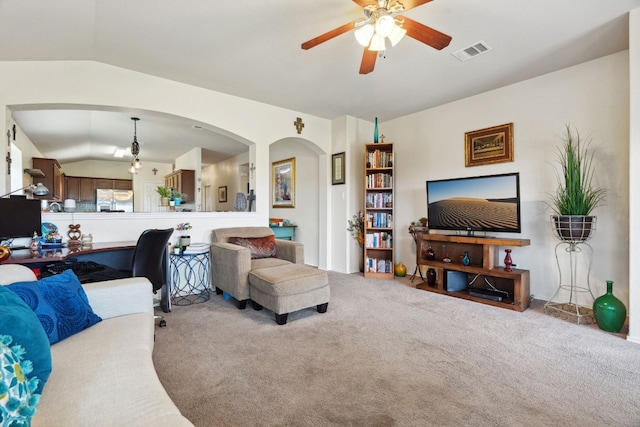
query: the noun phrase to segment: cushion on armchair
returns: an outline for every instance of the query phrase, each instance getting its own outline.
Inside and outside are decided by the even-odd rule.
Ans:
[[[274,235],[268,235],[270,236],[258,237],[229,237],[228,243],[239,245],[248,248],[251,252],[251,258],[254,259],[267,258],[276,257],[276,244]]]

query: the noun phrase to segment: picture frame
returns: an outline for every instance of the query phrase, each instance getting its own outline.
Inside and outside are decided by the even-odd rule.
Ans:
[[[218,202],[227,202],[227,186],[221,186],[219,187],[218,188]]]
[[[295,208],[295,157],[279,161],[277,161],[272,163],[272,208]]]
[[[509,123],[465,133],[465,167],[477,166],[482,165],[513,161],[513,123]]]
[[[332,185],[345,184],[345,152],[340,152],[342,153],[337,153],[332,155]]]

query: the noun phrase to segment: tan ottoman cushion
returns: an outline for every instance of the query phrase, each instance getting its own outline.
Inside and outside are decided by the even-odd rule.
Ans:
[[[278,315],[292,312],[319,305],[329,303],[330,289],[326,272],[319,269],[298,264],[283,265],[258,269],[249,273],[249,291],[251,300],[272,311]]]
[[[262,268],[249,272],[249,281],[251,286],[268,295],[285,296],[305,293],[328,285],[328,278],[325,271],[315,268],[299,264],[287,264],[277,266]]]

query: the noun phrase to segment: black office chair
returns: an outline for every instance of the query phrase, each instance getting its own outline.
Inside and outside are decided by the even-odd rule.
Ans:
[[[167,282],[168,272],[168,242],[174,230],[172,227],[168,229],[148,229],[142,232],[137,241],[132,258],[131,270],[117,270],[105,266],[103,270],[92,273],[89,278],[86,278],[85,283],[95,281],[116,279],[134,277],[146,277],[151,283],[154,294],[161,290],[160,308],[166,313],[170,311],[170,290]],[[159,322],[159,326],[167,326],[163,316],[155,316]]]
[[[169,287],[166,279],[168,276],[168,242],[174,230],[172,227],[168,229],[149,229],[142,232],[138,239],[132,258],[132,264],[131,277],[146,277],[152,284],[154,294],[160,290],[161,294],[160,306],[163,312],[170,312],[170,306]],[[158,325],[165,326],[166,322],[162,316],[158,316],[160,320]]]

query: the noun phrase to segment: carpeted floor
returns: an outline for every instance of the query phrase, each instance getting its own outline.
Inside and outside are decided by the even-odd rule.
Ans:
[[[166,316],[168,327],[156,329],[154,360],[159,377],[179,409],[197,426],[563,426],[640,426],[640,346],[591,326],[575,324],[544,314],[540,308],[531,308],[522,313],[412,289],[406,280],[365,280],[362,276],[328,272],[332,291],[328,312],[320,315],[314,308],[290,314],[287,325],[277,326],[270,311],[238,310],[232,301],[213,294],[209,302],[187,307],[175,307]]]

